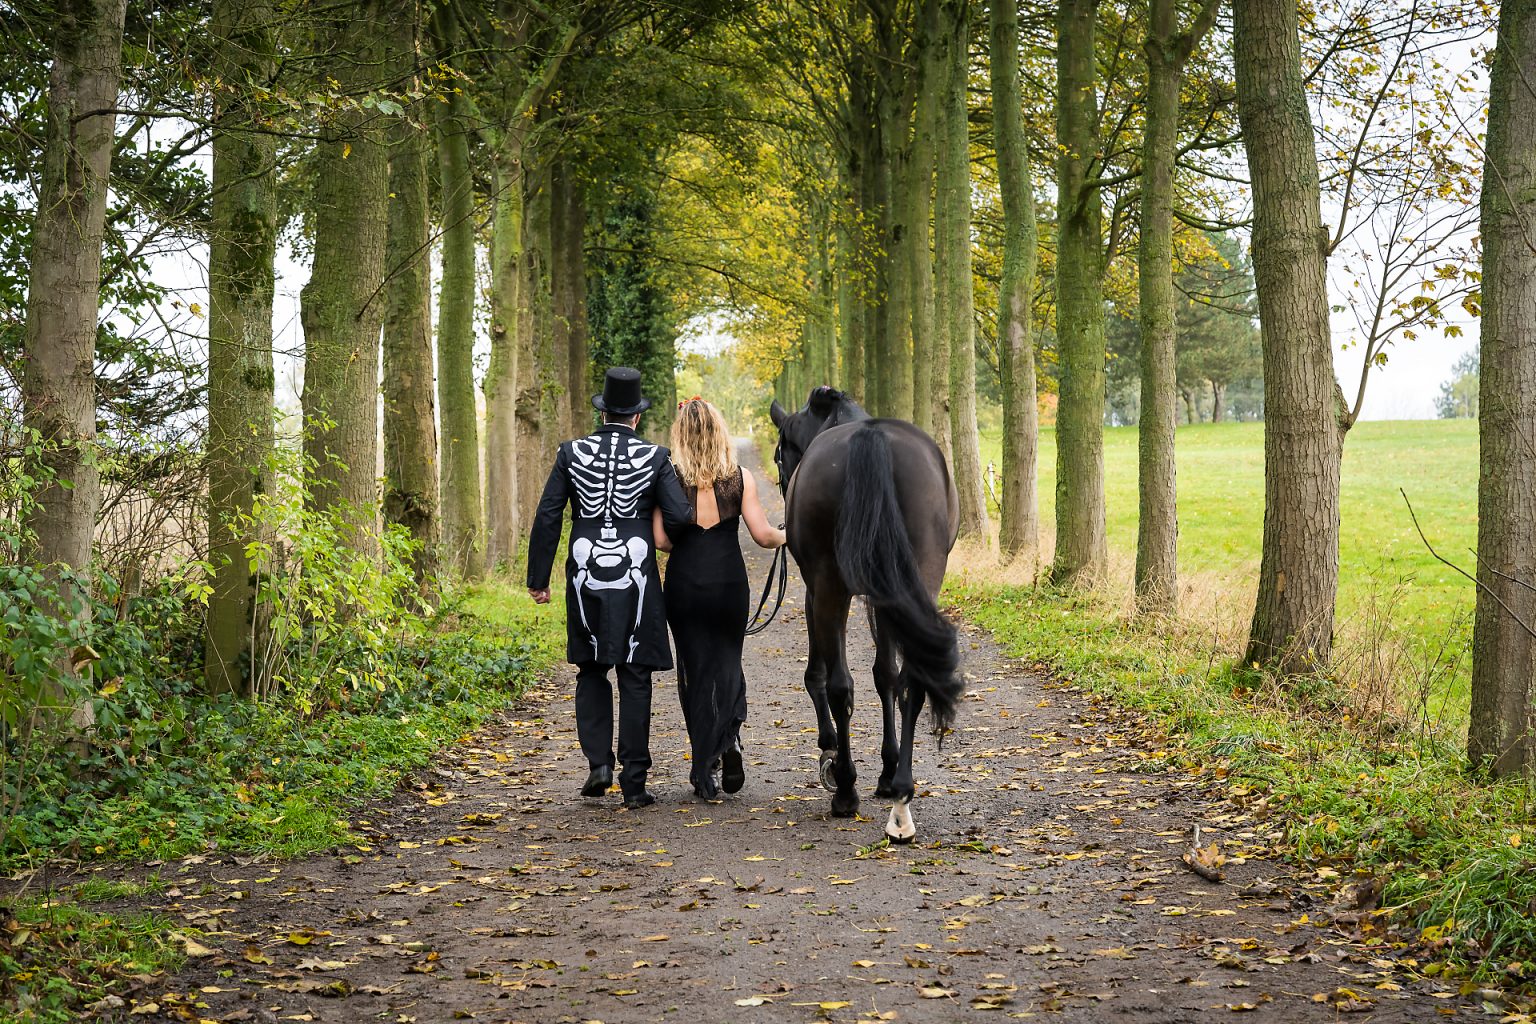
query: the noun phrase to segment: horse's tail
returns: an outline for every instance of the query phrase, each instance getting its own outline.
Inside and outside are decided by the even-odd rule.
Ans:
[[[852,592],[864,594],[877,614],[886,621],[903,658],[903,674],[910,683],[923,688],[938,727],[950,726],[965,688],[958,674],[957,630],[941,614],[919,576],[917,562],[898,501],[890,440],[882,429],[871,423],[855,431],[849,441],[845,487],[836,529],[836,553],[840,572]]]

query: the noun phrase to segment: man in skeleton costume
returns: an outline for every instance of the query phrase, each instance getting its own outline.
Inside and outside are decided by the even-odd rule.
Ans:
[[[653,544],[652,511],[659,505],[668,526],[690,523],[694,515],[679,484],[666,448],[647,442],[636,434],[640,414],[649,407],[637,369],[618,367],[607,370],[603,393],[591,399],[606,421],[593,434],[561,445],[537,510],[529,545],[528,588],[535,601],[548,602],[551,573],[567,504],[573,508],[566,572],[568,660],[578,667],[575,700],[578,737],[591,769],[581,795],[599,797],[611,788],[614,768],[613,701],[609,670],[616,667],[619,691],[618,762],[623,765],[619,781],[626,807],[643,807],[655,802],[644,786],[651,760],[649,750],[651,673],[673,665]]]

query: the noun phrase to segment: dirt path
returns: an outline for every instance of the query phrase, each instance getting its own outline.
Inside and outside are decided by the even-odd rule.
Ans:
[[[670,675],[657,677],[652,809],[626,813],[615,795],[596,805],[575,795],[586,771],[574,737],[570,682],[564,671],[528,695],[503,724],[444,752],[440,765],[389,804],[373,808],[358,823],[369,845],[299,862],[269,865],[205,856],[161,869],[178,881],[157,908],[207,931],[187,973],[138,995],[174,1018],[243,1021],[535,1022],[960,1020],[985,1010],[1022,1018],[1142,1022],[1209,1021],[1237,1011],[1259,1019],[1417,1021],[1479,1012],[1444,987],[1412,982],[1372,953],[1339,915],[1265,857],[1267,838],[1252,795],[1238,784],[1215,791],[1173,768],[1142,721],[1009,661],[976,630],[963,632],[971,690],[956,733],[939,753],[926,735],[918,752],[917,845],[880,846],[885,807],[868,796],[878,770],[877,705],[866,674],[855,719],[866,820],[833,820],[817,780],[814,719],[800,683],[805,645],[797,585],[790,604],[771,631],[749,643],[748,786],[716,806],[695,801],[687,784],[686,744]],[[1204,881],[1177,863],[1196,820],[1236,858],[1223,884]],[[868,665],[868,639],[860,632],[854,665]],[[754,577],[767,566],[753,551]]]

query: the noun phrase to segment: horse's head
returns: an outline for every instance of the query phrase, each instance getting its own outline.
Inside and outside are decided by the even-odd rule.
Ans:
[[[816,436],[829,427],[870,417],[846,392],[824,385],[812,390],[804,406],[796,412],[787,412],[776,399],[770,407],[770,415],[779,432],[779,441],[775,451],[775,462],[778,468],[780,492],[785,491],[804,453]]]

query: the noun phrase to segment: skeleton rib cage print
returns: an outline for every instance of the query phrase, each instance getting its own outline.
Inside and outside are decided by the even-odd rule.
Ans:
[[[603,518],[605,528],[611,528],[614,518],[637,518],[639,500],[649,487],[657,469],[656,458],[661,448],[632,436],[625,436],[616,432],[583,438],[572,442],[574,460],[571,465],[581,516],[594,519]]]

